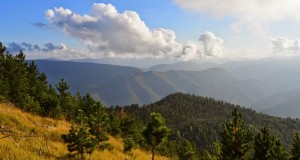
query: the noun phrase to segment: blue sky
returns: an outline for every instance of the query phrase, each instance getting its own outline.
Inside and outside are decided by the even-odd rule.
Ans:
[[[282,1],[278,0],[267,0],[263,2],[259,0],[216,0],[212,1],[198,0],[146,0],[142,1],[126,0],[107,0],[103,1],[95,0],[45,0],[41,1],[31,0],[12,0],[1,2],[1,12],[0,39],[7,47],[9,51],[16,52],[21,48],[30,59],[41,58],[74,59],[111,57],[169,59],[173,61],[186,61],[207,58],[263,58],[273,56],[285,56],[298,55],[300,51],[300,2],[293,0]]]

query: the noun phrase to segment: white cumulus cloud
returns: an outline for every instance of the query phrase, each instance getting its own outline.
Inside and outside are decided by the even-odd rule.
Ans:
[[[80,15],[72,12],[71,10],[60,7],[53,10],[47,10],[45,14],[51,24],[61,29],[67,35],[77,38],[84,43],[91,52],[97,53],[101,56],[125,56],[142,57],[146,56],[157,57],[161,57],[169,55],[173,55],[180,52],[183,46],[175,40],[176,38],[175,34],[172,30],[160,28],[156,29],[151,29],[142,21],[137,13],[133,11],[126,11],[119,14],[115,7],[110,4],[101,4],[94,4],[91,9],[90,14]]]
[[[235,20],[234,24],[232,24],[232,28],[238,30],[242,27],[248,27],[256,31],[260,31],[265,30],[268,25],[273,22],[283,21],[287,19],[296,21],[300,22],[300,1],[294,0],[240,0],[175,0],[176,3],[181,7],[186,10],[199,12],[211,15],[217,18],[229,17],[233,17]]]
[[[200,39],[203,43],[204,47],[200,47],[194,42],[189,42],[185,44],[176,41],[176,35],[173,30],[162,28],[150,29],[135,11],[124,11],[123,13],[119,13],[113,5],[109,4],[95,3],[88,14],[81,15],[73,12],[69,9],[62,8],[62,7],[46,10],[45,15],[51,25],[61,30],[67,35],[79,39],[87,48],[91,58],[108,57],[120,57],[143,58],[147,57],[158,58],[173,58],[177,60],[184,60],[184,61],[205,56],[211,56],[215,57],[223,54],[222,51],[223,43],[222,39],[218,38],[211,32],[207,32],[202,35]]]
[[[223,39],[216,37],[213,33],[206,31],[208,32],[206,32],[200,36],[199,41],[201,41],[203,42],[204,50],[204,54],[207,56],[219,57],[223,56],[224,49],[223,40]]]
[[[278,36],[276,37],[271,37],[270,39],[272,47],[273,53],[278,54],[300,54],[300,39],[289,39],[285,37]]]

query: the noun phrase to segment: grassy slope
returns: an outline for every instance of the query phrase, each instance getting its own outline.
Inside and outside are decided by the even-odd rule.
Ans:
[[[26,113],[23,112],[9,104],[0,103],[0,159],[37,160],[65,159],[61,157],[64,157],[68,152],[66,146],[61,140],[60,135],[68,132],[70,124],[64,121],[59,121],[48,118],[44,118]],[[122,152],[123,146],[122,139],[118,139],[110,137],[110,142],[115,148],[111,151],[101,151],[97,150],[92,154],[91,159],[108,160],[125,160],[127,155]],[[146,152],[139,149],[135,149],[129,159],[151,159],[151,154]],[[161,160],[166,158],[157,156],[156,159]],[[8,137],[4,137],[7,135],[12,135]]]

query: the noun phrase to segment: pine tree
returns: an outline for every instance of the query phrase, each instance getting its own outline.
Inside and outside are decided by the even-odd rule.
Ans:
[[[88,120],[89,132],[96,137],[99,146],[101,142],[106,141],[110,138],[108,137],[107,132],[107,126],[109,122],[109,118],[107,113],[105,109],[100,102],[96,102],[93,109],[94,112],[85,116],[89,117]]]
[[[289,154],[285,149],[282,144],[280,140],[276,139],[274,143],[274,147],[271,149],[270,154],[270,158],[268,159],[275,160],[289,160],[290,155]]]
[[[126,152],[131,152],[132,150],[136,145],[133,139],[131,138],[125,138],[123,142],[124,147],[123,151]]]
[[[275,137],[271,135],[266,127],[265,126],[262,130],[261,128],[261,133],[258,133],[256,137],[255,135],[254,150],[254,155],[253,159],[256,160],[266,160],[270,159],[270,152],[272,149],[274,144],[275,138]]]
[[[98,108],[96,106],[96,101],[93,99],[89,93],[88,93],[83,97],[82,101],[81,108],[84,112],[86,116],[88,116],[94,113]]]
[[[143,145],[144,138],[143,137],[141,129],[142,128],[144,127],[142,123],[133,115],[129,114],[125,114],[121,120],[120,128],[122,133],[122,137],[125,138],[132,138],[135,142],[136,144]]]
[[[176,151],[178,156],[180,160],[192,160],[196,159],[195,154],[196,156],[196,152],[193,146],[188,140],[184,139],[178,139],[176,145],[177,143],[177,146]]]
[[[4,99],[8,92],[7,86],[5,84],[5,78],[4,71],[5,73],[4,60],[4,56],[5,58],[4,54],[6,50],[6,48],[0,41],[0,102],[2,98]]]
[[[24,104],[25,104],[25,96],[27,93],[27,87],[26,70],[27,64],[25,61],[25,57],[21,50],[20,53],[15,56],[7,52],[5,55],[3,62],[3,73],[4,78],[2,82],[4,87],[5,86],[7,87],[6,88],[4,92],[6,97],[13,103],[20,107]]]
[[[299,133],[296,133],[294,136],[293,141],[292,148],[291,146],[292,155],[291,160],[299,160],[300,158],[300,137]]]
[[[93,137],[92,136],[85,125],[81,125],[76,128],[75,126],[71,126],[71,129],[69,130],[69,134],[65,135],[66,134],[62,135],[64,142],[68,144],[67,147],[69,152],[71,153],[75,152],[78,154],[80,154],[80,158],[83,159],[85,159],[85,154],[92,154],[95,148],[97,140]]]
[[[244,127],[244,123],[241,117],[242,117],[241,113],[238,113],[236,109],[234,109],[232,113],[232,119],[228,119],[226,123],[222,125],[221,134],[221,145],[222,143],[221,149],[221,153],[222,159],[227,160],[241,160],[249,158],[252,145],[253,136],[251,132],[247,129]]]
[[[145,139],[147,144],[151,146],[152,152],[152,160],[154,160],[155,152],[155,148],[160,144],[165,141],[169,132],[169,130],[165,124],[165,121],[161,114],[152,112],[154,113],[151,113],[151,118],[148,122],[145,129],[144,129],[142,133]]]
[[[76,109],[74,108],[77,108],[75,102],[74,98],[72,97],[70,92],[68,91],[69,87],[69,85],[63,80],[65,79],[61,79],[61,81],[57,84],[55,86],[59,93],[60,101],[61,111],[62,111],[64,116],[67,121],[71,121],[72,118]]]
[[[269,131],[265,126],[262,130],[261,128],[261,133],[258,133],[256,137],[255,136],[254,151],[253,159],[256,160],[276,160],[278,159],[283,160],[287,160],[289,159],[289,155],[286,151],[281,142],[278,138],[273,135],[271,135]]]
[[[76,125],[72,125],[69,131],[69,134],[64,134],[61,136],[65,143],[67,143],[67,145],[68,151],[72,154],[74,151],[76,154],[80,154],[80,158],[83,159],[85,159],[85,154],[92,154],[98,142],[96,137],[91,134],[89,130],[91,130],[90,129],[87,122],[88,122],[88,117],[85,116],[83,111],[79,109],[78,114],[78,115],[75,119]]]
[[[121,135],[121,127],[120,129],[121,122],[121,118],[118,114],[114,109],[115,108],[111,107],[108,112],[110,113],[108,113],[109,115],[109,126],[108,130],[109,132],[112,136],[116,136]]]

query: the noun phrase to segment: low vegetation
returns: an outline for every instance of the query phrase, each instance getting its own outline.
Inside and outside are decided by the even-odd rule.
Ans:
[[[20,111],[21,110],[8,103],[0,103],[0,159],[12,159],[25,160],[32,159],[41,160],[68,159],[68,151],[66,146],[61,137],[62,134],[67,134],[71,124],[65,121],[60,120],[56,120],[49,118],[45,118]],[[152,158],[151,152],[142,150],[137,148],[133,149],[130,153],[123,152],[123,139],[109,136],[109,142],[113,148],[112,150],[104,150],[96,149],[90,157],[91,159],[110,160],[125,160],[127,156],[129,159],[144,160]],[[168,158],[157,155],[155,159],[161,160],[165,160]]]

